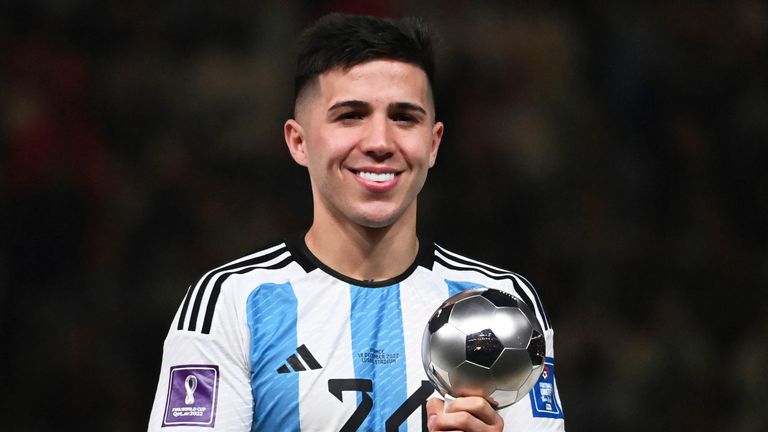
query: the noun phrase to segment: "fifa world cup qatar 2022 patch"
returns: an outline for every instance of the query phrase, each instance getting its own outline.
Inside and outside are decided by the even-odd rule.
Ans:
[[[550,357],[545,357],[544,368],[539,379],[529,394],[530,396],[533,417],[558,418],[564,418],[564,414],[557,400],[557,396],[555,391],[554,374],[554,359]]]
[[[218,365],[181,365],[171,367],[165,413],[162,426],[195,426],[214,427],[218,392],[219,374]]]

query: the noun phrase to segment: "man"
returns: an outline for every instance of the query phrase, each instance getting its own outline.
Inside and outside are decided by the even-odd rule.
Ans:
[[[489,286],[515,293],[531,305],[545,330],[547,360],[552,367],[552,331],[533,287],[520,276],[459,256],[416,236],[416,199],[436,158],[445,126],[436,120],[432,91],[433,58],[429,35],[420,21],[408,19],[394,21],[363,16],[329,15],[304,32],[296,75],[295,117],[284,124],[285,139],[294,161],[308,169],[313,195],[313,221],[309,230],[208,272],[189,289],[166,340],[160,379],[149,426],[150,431],[175,426],[174,431],[219,430],[246,431],[462,430],[466,431],[537,430],[564,430],[553,375],[548,378],[549,407],[539,407],[536,396],[498,411],[480,397],[458,398],[445,405],[427,381],[420,359],[422,333],[430,315],[450,295],[477,286]]]

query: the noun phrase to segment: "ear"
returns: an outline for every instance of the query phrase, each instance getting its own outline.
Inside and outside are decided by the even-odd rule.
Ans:
[[[437,155],[442,138],[444,130],[444,126],[442,122],[436,122],[433,127],[432,134],[432,142],[430,152],[429,167],[431,168],[435,165]]]
[[[294,160],[300,165],[306,167],[307,165],[307,156],[305,152],[305,140],[303,127],[294,119],[288,119],[284,125],[284,137],[289,150]]]

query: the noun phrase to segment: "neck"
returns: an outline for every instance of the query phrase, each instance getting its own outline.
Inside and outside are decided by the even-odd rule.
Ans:
[[[396,277],[407,270],[416,258],[419,246],[415,228],[415,218],[404,217],[392,225],[380,228],[371,228],[353,224],[321,223],[314,221],[305,238],[308,249],[324,264],[349,277],[360,280],[384,280]]]

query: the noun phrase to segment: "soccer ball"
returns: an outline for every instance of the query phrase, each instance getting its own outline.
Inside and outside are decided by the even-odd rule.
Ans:
[[[545,341],[542,329],[533,312],[523,301],[506,292],[490,288],[474,288],[448,298],[435,312],[429,320],[424,332],[422,343],[422,360],[427,375],[440,394],[454,397],[471,396],[483,396],[497,409],[513,404],[524,397],[538,380],[544,365]]]

